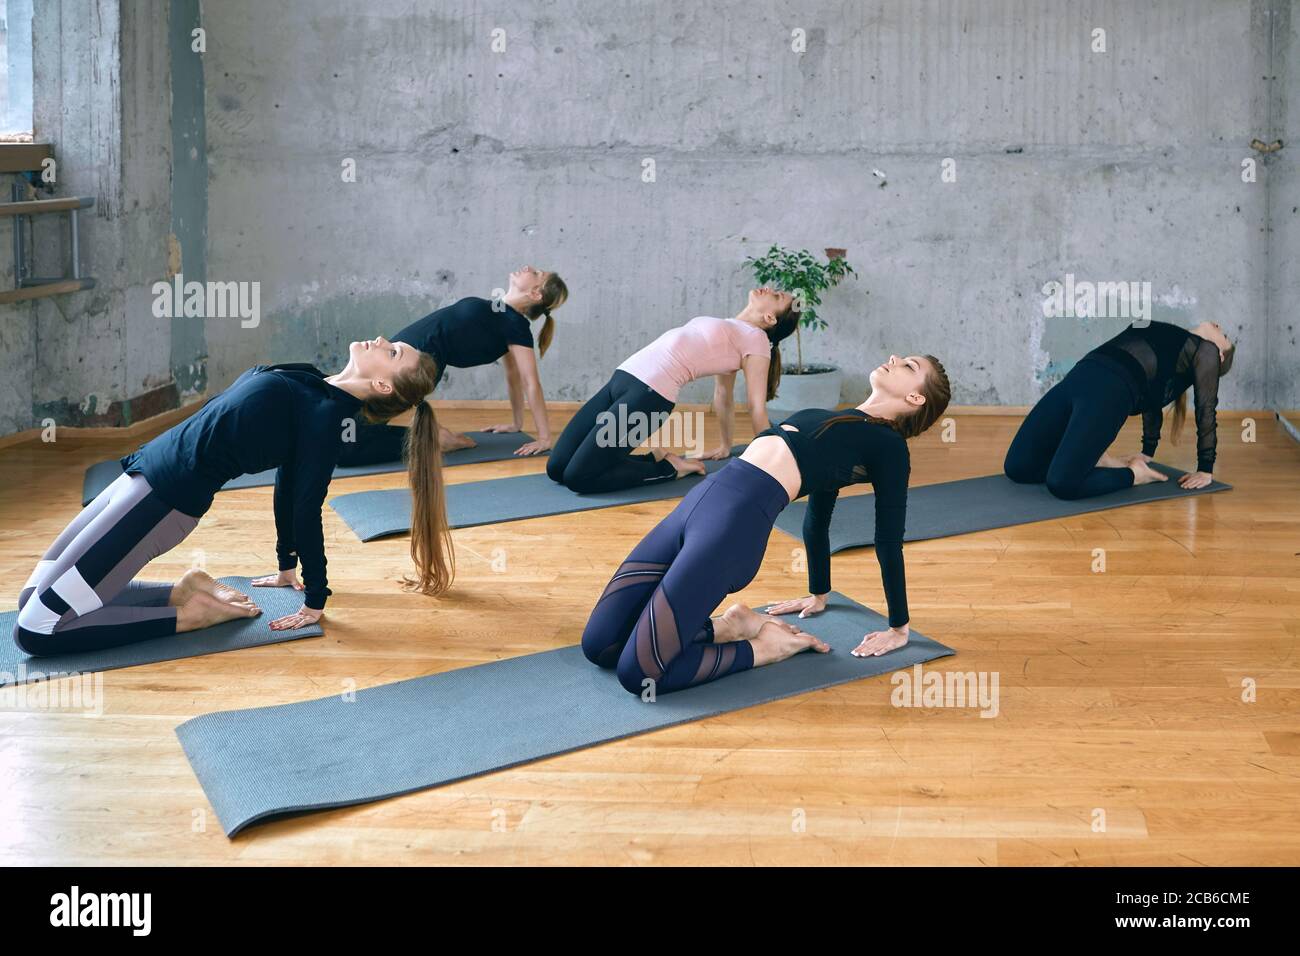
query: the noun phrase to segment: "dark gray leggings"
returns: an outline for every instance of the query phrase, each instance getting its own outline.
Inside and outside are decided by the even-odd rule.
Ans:
[[[29,655],[46,656],[67,652],[97,650],[176,633],[176,608],[168,606],[173,585],[135,581],[134,576],[152,559],[174,548],[194,529],[199,519],[175,510],[158,498],[143,475],[123,474],[86,506],[46,552],[19,596],[19,615],[12,634],[17,645]]]
[[[618,424],[642,419],[655,422],[650,432],[657,430],[675,406],[633,375],[616,369],[608,383],[578,411],[566,426],[548,458],[547,473],[553,480],[580,494],[605,492],[676,479],[676,470],[670,461],[658,461],[650,454],[632,454],[633,449],[649,434],[631,437],[619,433]]]

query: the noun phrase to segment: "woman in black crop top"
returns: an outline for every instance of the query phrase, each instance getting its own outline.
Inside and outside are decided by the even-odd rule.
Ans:
[[[909,631],[902,549],[909,462],[906,440],[925,431],[947,408],[951,389],[941,362],[930,356],[893,357],[871,373],[872,394],[863,404],[846,412],[806,409],[756,437],[743,454],[690,490],[675,510],[648,534],[614,574],[592,613],[581,640],[585,655],[595,664],[616,670],[621,684],[633,694],[672,692],[756,666],[783,660],[805,650],[828,651],[828,645],[771,615],[799,612],[801,618],[823,611],[831,587],[828,528],[838,490],[852,483],[871,482],[876,496],[876,548],[889,610],[890,629],[866,635],[854,655],[879,655],[907,643]],[[736,603],[717,619],[709,616],[725,596],[745,588],[758,571],[774,521],[788,502],[807,494],[810,500],[804,530],[811,596],[774,605],[765,616]]]
[[[329,595],[320,511],[340,451],[361,416],[381,422],[416,407],[408,444],[414,515],[411,551],[420,573],[408,586],[435,595],[450,585],[450,543],[442,497],[436,421],[424,398],[432,387],[436,369],[431,357],[406,345],[379,339],[351,344],[345,370],[329,377],[310,365],[255,366],[191,416],[122,459],[123,474],[89,503],[46,552],[21,592],[14,640],[25,653],[42,656],[102,649],[193,630],[261,613],[251,598],[194,569],[174,583],[147,583],[133,578],[153,558],[174,548],[194,529],[224,483],[238,475],[277,468],[273,506],[280,573],[253,580],[253,586],[292,587],[305,592],[302,609],[270,623],[274,631],[304,627],[319,620]]]
[[[519,432],[522,428],[526,401],[536,425],[536,439],[517,448],[514,454],[524,456],[546,453],[552,444],[530,321],[545,318],[536,341],[536,351],[544,357],[552,340],[555,322],[551,313],[566,301],[569,290],[558,274],[524,266],[510,274],[508,291],[498,300],[468,296],[416,320],[391,337],[393,342],[403,342],[433,357],[438,367],[435,386],[447,367],[470,368],[502,361],[514,422],[486,427],[485,432]],[[355,442],[345,448],[340,465],[359,466],[401,461],[405,428],[388,425],[359,426]],[[440,445],[446,452],[475,446],[472,438],[440,427]]]
[[[1217,323],[1205,322],[1188,331],[1168,323],[1152,322],[1142,327],[1130,326],[1083,357],[1030,411],[1008,450],[1004,466],[1005,474],[1017,483],[1045,483],[1050,493],[1065,500],[1082,499],[1168,478],[1148,465],[1160,439],[1164,408],[1174,402],[1173,439],[1176,443],[1186,413],[1187,389],[1193,390],[1197,436],[1197,470],[1178,479],[1184,489],[1203,488],[1212,482],[1216,455],[1216,414],[1219,380],[1231,367],[1235,349]],[[1143,416],[1142,453],[1114,457],[1107,452],[1129,415]]]

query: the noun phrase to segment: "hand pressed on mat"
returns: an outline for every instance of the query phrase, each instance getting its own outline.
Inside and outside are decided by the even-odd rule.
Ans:
[[[300,610],[272,621],[269,625],[271,630],[290,630],[309,626],[319,621],[323,613],[323,609],[314,609],[303,606]],[[304,590],[304,586],[299,580],[296,569],[289,569],[254,579],[250,583],[255,587],[291,587],[300,591]]]

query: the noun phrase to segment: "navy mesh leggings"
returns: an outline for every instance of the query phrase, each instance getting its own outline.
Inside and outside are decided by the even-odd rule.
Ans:
[[[632,551],[607,585],[590,617],[581,640],[587,658],[602,667],[615,668],[621,685],[638,696],[650,685],[657,696],[709,681],[753,667],[753,648],[749,640],[715,643],[710,616],[727,595],[745,588],[758,572],[775,519],[788,502],[787,492],[775,478],[745,460],[735,459],[697,485]]]
[[[1050,389],[1028,414],[1008,450],[1003,467],[1007,476],[1018,483],[1045,483],[1053,496],[1068,500],[1087,498],[1133,486],[1133,472],[1128,468],[1097,468],[1097,462],[1115,439],[1129,414],[1133,399],[1131,389],[1120,372],[1103,363],[1085,359],[1076,364],[1059,384]]]

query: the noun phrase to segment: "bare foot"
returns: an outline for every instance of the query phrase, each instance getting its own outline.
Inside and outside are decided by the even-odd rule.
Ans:
[[[223,602],[232,604],[253,603],[249,596],[216,580],[200,569],[189,569],[174,586],[169,602],[171,606],[183,606],[195,593],[203,593],[211,595]]]
[[[663,457],[671,463],[677,472],[676,477],[679,479],[690,474],[704,475],[708,473],[702,461],[687,459],[672,453],[668,453]]]
[[[755,667],[785,660],[799,653],[810,649],[820,653],[827,653],[831,650],[828,644],[805,632],[793,631],[782,625],[769,622],[761,627],[757,637],[751,639],[753,650]]]
[[[1151,483],[1167,481],[1168,477],[1152,468],[1145,461],[1135,458],[1129,462],[1128,467],[1134,472],[1134,486]]]
[[[1129,466],[1129,461],[1109,454],[1105,452],[1096,463],[1096,467],[1101,468],[1121,468]]]
[[[759,613],[740,603],[736,603],[729,607],[725,613],[715,620],[714,629],[715,643],[754,639],[764,624],[773,623],[794,630],[798,629],[771,615]]]
[[[462,434],[448,433],[448,435],[443,437],[441,444],[442,451],[446,452],[476,447],[477,443],[466,435]]]
[[[229,603],[219,600],[214,596],[201,591],[192,595],[186,603],[178,608],[176,629],[178,633],[209,627],[234,619],[255,617],[261,614],[261,609],[251,602],[243,603]]]

